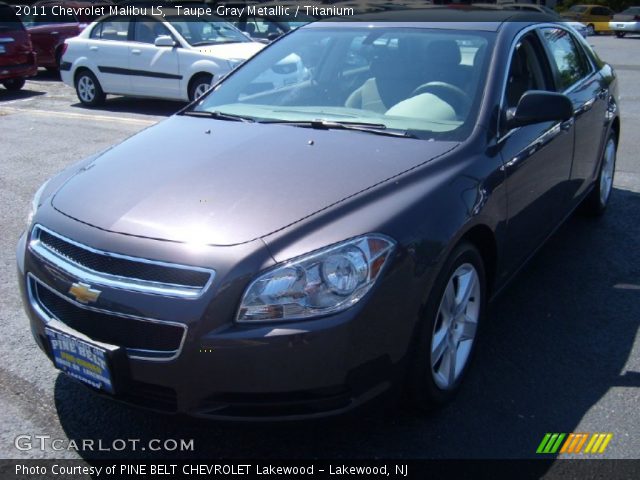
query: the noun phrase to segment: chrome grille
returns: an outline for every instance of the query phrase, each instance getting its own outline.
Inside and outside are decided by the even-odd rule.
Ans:
[[[103,251],[78,243],[37,224],[33,230],[29,246],[31,251],[46,261],[55,265],[75,277],[92,284],[133,291],[174,297],[195,298],[201,295],[208,287],[214,278],[215,272],[209,269],[175,264],[134,257]]]
[[[147,359],[166,360],[175,358],[180,353],[187,329],[186,325],[178,323],[119,314],[79,304],[38,280],[34,275],[28,274],[28,288],[31,304],[46,323],[56,320],[93,340],[126,348],[130,357]]]

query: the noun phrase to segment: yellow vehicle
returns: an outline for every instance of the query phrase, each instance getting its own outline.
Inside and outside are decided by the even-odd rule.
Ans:
[[[607,33],[611,32],[609,25],[609,22],[612,18],[615,12],[606,6],[596,5],[574,5],[567,11],[562,13],[561,16],[567,19],[580,22],[587,26],[587,34],[590,35],[606,32]]]

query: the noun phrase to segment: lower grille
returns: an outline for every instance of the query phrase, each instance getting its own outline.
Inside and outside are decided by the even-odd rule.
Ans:
[[[342,409],[348,406],[352,400],[351,391],[346,387],[334,387],[308,391],[262,394],[215,394],[205,399],[198,408],[198,413],[204,415],[215,415],[233,417],[259,417],[301,415],[306,415]]]
[[[38,281],[33,276],[29,280],[33,299],[49,316],[96,341],[127,348],[131,355],[143,356],[162,359],[175,356],[180,350],[186,331],[186,326],[172,323],[133,318],[79,306]]]

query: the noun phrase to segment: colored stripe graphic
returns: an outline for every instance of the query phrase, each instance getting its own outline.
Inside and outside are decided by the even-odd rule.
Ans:
[[[584,453],[585,454],[603,454],[613,437],[613,433],[571,433],[567,434],[563,433],[546,433],[541,442],[537,448],[536,453],[541,454],[553,454],[557,453],[574,454]],[[586,449],[582,450],[586,442]]]

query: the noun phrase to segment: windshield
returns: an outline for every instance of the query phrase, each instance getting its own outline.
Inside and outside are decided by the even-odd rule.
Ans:
[[[623,11],[622,14],[631,15],[640,15],[640,7],[632,7]]]
[[[324,27],[300,29],[276,42],[241,67],[193,108],[198,111],[241,116],[260,121],[306,122],[325,121],[376,125],[382,128],[406,131],[419,138],[447,137],[458,138],[468,135],[466,127],[473,126],[480,101],[493,34],[484,32],[390,27]]]
[[[584,6],[572,6],[569,10],[569,11],[577,13],[581,13],[586,11],[588,7]]]
[[[217,18],[213,17],[209,20],[195,20],[191,19],[185,20],[185,16],[172,16],[165,18],[191,46],[213,45],[217,44],[247,42],[250,41],[245,35],[230,24]]]

